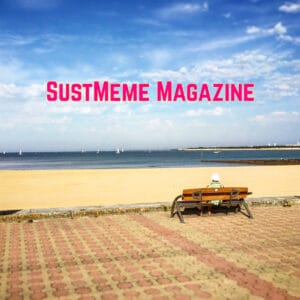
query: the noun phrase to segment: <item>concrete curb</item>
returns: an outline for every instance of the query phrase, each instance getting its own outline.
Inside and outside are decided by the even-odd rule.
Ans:
[[[97,217],[103,215],[133,213],[140,213],[154,211],[169,211],[171,207],[172,202],[156,202],[152,203],[141,203],[121,205],[101,206],[92,206],[74,207],[60,208],[38,209],[20,210],[0,211],[0,222],[17,222],[26,221],[33,222],[36,220],[47,218],[63,218],[65,217],[70,218],[88,216]],[[278,197],[271,197],[253,198],[247,199],[247,203],[251,206],[281,206],[288,207],[300,204],[300,196],[282,196]]]

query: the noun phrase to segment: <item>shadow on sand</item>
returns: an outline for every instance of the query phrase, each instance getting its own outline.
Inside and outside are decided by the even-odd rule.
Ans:
[[[0,211],[0,216],[11,215],[15,214],[21,210],[3,210],[5,211]]]

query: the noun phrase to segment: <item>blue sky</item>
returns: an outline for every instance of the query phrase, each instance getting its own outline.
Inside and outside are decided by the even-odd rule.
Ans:
[[[283,144],[296,143],[300,138],[300,1],[268,1],[116,1],[25,0],[5,0],[0,2],[0,151],[17,151],[21,148],[25,151],[114,149],[119,146],[128,149],[161,149],[194,146],[226,146],[266,144],[271,143]],[[152,95],[152,102],[145,103],[47,103],[45,83],[50,80],[65,82],[84,82],[109,80],[116,82],[148,82],[152,85],[158,80],[170,80],[183,83],[194,82],[200,84],[206,82],[250,82],[255,84],[255,102],[243,103],[157,103]]]

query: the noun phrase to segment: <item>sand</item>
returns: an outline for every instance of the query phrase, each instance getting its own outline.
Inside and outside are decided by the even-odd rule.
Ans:
[[[300,165],[295,166],[256,166],[234,167],[180,168],[127,169],[87,170],[37,170],[15,171],[0,171],[0,210],[66,207],[141,203],[164,202],[171,201],[185,188],[192,188],[203,187],[207,185],[213,172],[219,172],[224,186],[247,186],[253,193],[252,198],[275,196],[291,196],[300,195]]]

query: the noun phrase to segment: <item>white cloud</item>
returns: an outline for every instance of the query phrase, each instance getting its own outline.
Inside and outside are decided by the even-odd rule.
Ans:
[[[159,15],[164,18],[170,18],[179,16],[184,15],[190,15],[199,12],[204,12],[208,11],[209,7],[207,2],[203,2],[202,4],[194,3],[176,3],[169,6],[163,7],[163,8],[159,10]]]
[[[20,110],[14,114],[13,119],[9,116],[2,117],[0,121],[0,129],[10,129],[18,128],[26,126],[31,126],[33,130],[36,130],[38,125],[49,127],[47,126],[51,125],[60,125],[67,124],[71,122],[71,118],[64,115],[62,116],[48,115],[44,112],[45,113],[35,112],[37,113],[30,112],[32,113],[26,113],[26,110]],[[43,129],[43,127],[39,127],[39,129]]]
[[[13,83],[10,84],[0,83],[0,96],[2,100],[5,99],[14,100],[25,99],[30,100],[33,98],[41,97],[45,92],[45,88],[44,84],[33,84],[26,86],[19,86]]]
[[[300,59],[296,59],[292,60],[285,62],[285,65],[290,68],[296,71],[300,71]]]
[[[296,13],[300,12],[300,4],[298,3],[284,2],[286,3],[282,5],[278,8],[279,10],[280,11],[288,13]]]
[[[35,99],[37,100],[28,101],[24,102],[22,106],[17,110],[25,116],[35,117],[36,116],[45,117],[45,119],[50,118],[56,117],[61,118],[61,115],[79,115],[94,116],[103,115],[107,109],[107,105],[103,105],[98,103],[90,102],[91,103],[81,102],[48,102],[44,99]]]
[[[273,34],[284,35],[287,31],[286,27],[282,25],[282,23],[281,22],[277,23],[273,28],[267,30],[268,33]]]
[[[172,121],[167,119],[167,120],[164,121],[164,125],[170,128],[174,126],[173,122]]]
[[[160,70],[152,72],[142,72],[141,75],[142,78],[150,79],[154,81],[158,81],[163,79],[181,80],[184,78],[186,78],[186,68],[182,68],[177,71],[169,70]]]
[[[25,68],[21,62],[17,60],[11,60],[9,61],[0,61],[0,83],[13,83],[24,82],[30,75],[30,74],[29,70]]]
[[[147,113],[148,112],[152,109],[153,105],[149,104],[144,104],[146,105],[142,105],[139,110],[139,111],[143,113]]]
[[[249,34],[254,34],[259,33],[263,30],[262,29],[256,26],[248,26],[246,32]]]
[[[70,123],[71,120],[72,119],[66,116],[60,117],[53,117],[38,116],[36,115],[29,120],[25,121],[25,120],[22,121],[23,123],[33,125],[46,125],[51,124],[60,125]]]
[[[293,37],[289,35],[284,35],[280,36],[281,39],[286,41],[296,43],[294,44],[300,45],[300,37]]]
[[[173,122],[172,121],[168,119],[154,118],[155,119],[150,119],[148,122],[147,120],[145,126],[151,130],[158,130],[160,131],[168,129],[172,129],[174,126]]]
[[[228,12],[228,13],[223,14],[223,18],[224,17],[227,19],[231,17],[231,13]]]
[[[45,10],[52,9],[58,6],[60,2],[60,0],[6,0],[10,6],[19,8],[23,9],[34,10]]]
[[[4,47],[20,46],[27,45],[31,44],[36,41],[36,38],[31,36],[14,35],[8,34],[2,34],[0,37],[0,45],[1,47],[6,46]]]
[[[266,54],[258,50],[247,51],[233,55],[230,57],[222,59],[200,61],[195,63],[195,65],[189,68],[183,67],[178,70],[160,70],[153,72],[145,72],[141,73],[141,77],[155,81],[162,80],[170,80],[184,82],[201,82],[213,81],[215,82],[219,80],[227,82],[234,80],[247,80],[263,78],[273,73],[278,67],[279,62],[287,55],[283,53],[279,54]]]
[[[295,111],[290,112],[286,111],[274,111],[267,114],[256,115],[253,121],[260,123],[264,125],[269,124],[281,122],[299,122],[300,120],[300,113]]]
[[[191,48],[187,50],[193,52],[204,51],[208,51],[217,50],[225,48],[233,48],[238,45],[248,42],[254,39],[255,37],[256,36],[248,35],[244,35],[242,36],[232,37],[232,36],[224,38],[213,40],[208,41],[203,43],[203,42],[199,45],[195,45]]]
[[[176,70],[158,70],[154,72],[142,72],[141,77],[155,82],[160,80],[165,81],[169,80],[182,83],[194,82],[199,84],[203,83],[224,82],[222,83],[239,82],[255,82],[255,99],[265,101],[291,98],[295,99],[299,99],[300,95],[300,78],[299,71],[300,65],[298,60],[290,60],[290,53],[286,52],[277,53],[265,52],[261,50],[252,50],[243,52],[221,59],[196,61],[194,65],[187,67],[182,67]]]
[[[277,99],[285,97],[295,97],[299,96],[300,90],[300,75],[298,74],[284,74],[277,72],[272,72],[266,79],[263,85],[263,92],[264,96],[266,96],[270,98]]]
[[[287,34],[287,28],[280,22],[276,23],[272,28],[268,28],[268,29],[255,26],[248,26],[246,30],[247,34],[251,36],[268,36],[268,35],[272,36],[272,35],[277,37],[278,39],[290,42],[297,44],[300,44],[300,37],[293,37]]]
[[[231,109],[225,109],[221,107],[216,107],[212,109],[205,109],[201,108],[196,110],[190,110],[186,111],[183,115],[189,117],[209,116],[222,116],[231,112]]]
[[[280,35],[284,35],[287,31],[286,27],[280,22],[279,22],[276,24],[271,28],[267,29],[255,26],[248,26],[246,30],[247,33],[250,34],[260,34],[258,33],[269,35],[276,35],[274,34]]]
[[[146,58],[151,64],[153,68],[155,68],[159,66],[161,67],[165,65],[171,60],[173,56],[172,52],[168,49],[163,49],[158,48],[154,49],[151,49],[151,51],[144,52],[141,56],[142,58]]]
[[[128,103],[115,103],[113,108],[113,112],[116,113],[121,114],[125,114],[129,115],[133,112],[132,111],[130,108]]]

